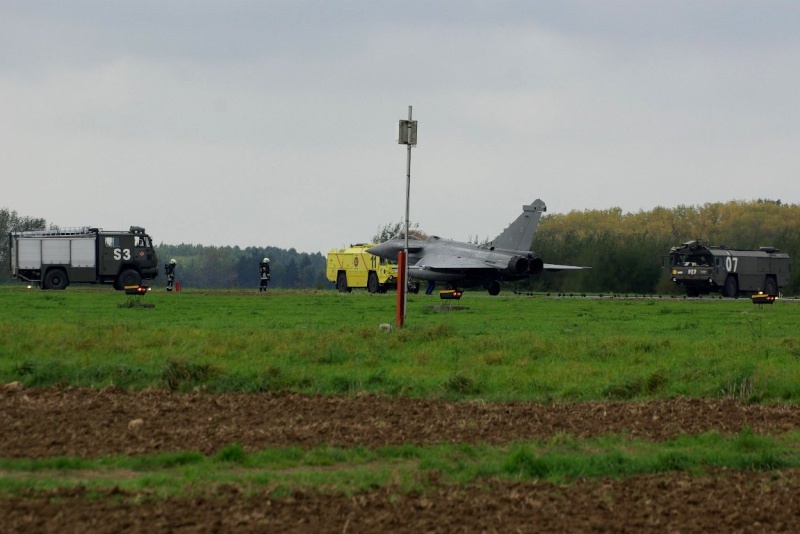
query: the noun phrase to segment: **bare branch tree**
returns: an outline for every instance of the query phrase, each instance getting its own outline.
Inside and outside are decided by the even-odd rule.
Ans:
[[[405,227],[405,221],[401,221],[396,223],[389,223],[379,228],[377,232],[373,236],[371,241],[374,243],[381,243],[396,237],[401,237],[404,235]],[[418,223],[409,223],[409,237],[416,239],[424,239],[428,237],[426,233],[420,230]]]

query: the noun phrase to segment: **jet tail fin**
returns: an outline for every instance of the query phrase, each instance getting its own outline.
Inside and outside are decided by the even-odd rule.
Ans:
[[[493,240],[488,243],[487,246],[500,249],[526,251],[530,250],[533,238],[541,216],[546,210],[546,206],[544,202],[537,198],[531,205],[524,205],[522,214],[513,222],[499,235]]]

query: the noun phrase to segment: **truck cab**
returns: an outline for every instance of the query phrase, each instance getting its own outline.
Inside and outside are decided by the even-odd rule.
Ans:
[[[143,228],[134,226],[129,232],[107,232],[99,231],[97,241],[98,273],[104,282],[114,284],[115,289],[122,289],[126,286],[139,285],[143,279],[152,279],[156,277],[158,272],[158,260],[150,236],[146,234]]]

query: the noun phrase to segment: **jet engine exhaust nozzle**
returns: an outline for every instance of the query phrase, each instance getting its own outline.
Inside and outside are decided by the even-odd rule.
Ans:
[[[513,274],[525,274],[529,268],[528,261],[524,258],[517,256],[513,256],[509,261],[508,265],[509,271]]]
[[[531,258],[528,262],[528,270],[531,275],[536,275],[542,272],[544,268],[544,264],[542,259],[538,258]]]

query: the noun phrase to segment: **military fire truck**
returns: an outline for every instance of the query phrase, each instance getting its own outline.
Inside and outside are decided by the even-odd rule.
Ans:
[[[327,263],[326,276],[329,281],[336,284],[336,288],[341,292],[350,292],[352,288],[367,288],[370,293],[385,292],[387,288],[396,286],[397,280],[397,265],[365,251],[374,244],[355,244],[347,248],[330,250],[327,256]]]
[[[151,239],[142,227],[131,226],[129,231],[104,231],[98,228],[85,227],[30,231],[10,232],[10,269],[13,276],[24,282],[39,284],[42,289],[64,289],[71,283],[113,284],[115,289],[121,290],[128,286],[139,286],[142,281],[155,278],[158,273],[158,261]]]
[[[672,248],[668,256],[664,257],[662,267],[666,269],[672,281],[686,288],[687,296],[695,296],[722,291],[723,296],[734,298],[741,292],[755,293],[760,292],[770,295],[777,295],[780,288],[788,284],[790,279],[790,257],[773,247],[762,247],[757,250],[736,250],[723,246],[709,246],[706,241],[694,240]]]

